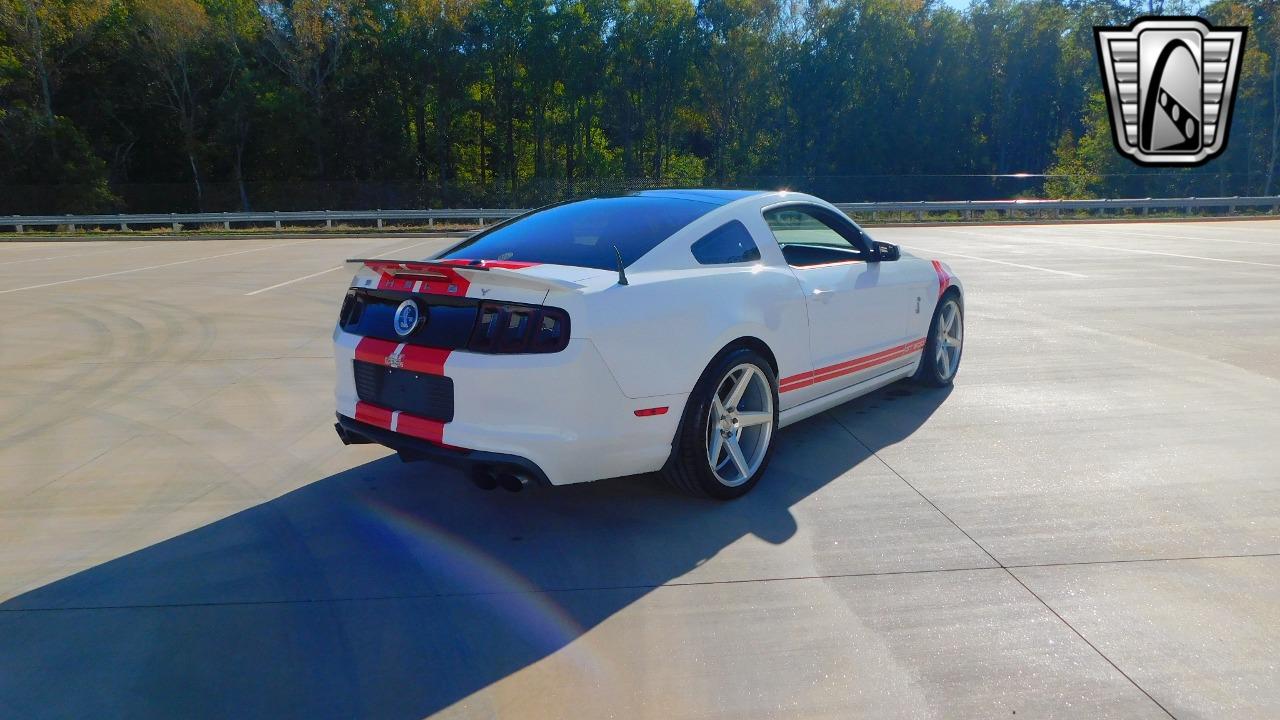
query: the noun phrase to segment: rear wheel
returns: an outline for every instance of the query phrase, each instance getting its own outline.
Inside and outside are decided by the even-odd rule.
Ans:
[[[665,479],[683,492],[723,499],[737,498],[747,492],[761,479],[772,453],[774,432],[778,420],[777,383],[771,367],[758,353],[746,348],[738,348],[725,353],[715,360],[699,380],[689,398],[675,441],[672,456],[661,472]]]
[[[951,385],[958,370],[963,348],[964,328],[963,309],[958,295],[952,292],[943,296],[934,313],[920,365],[914,377],[916,381],[929,386],[940,387]]]

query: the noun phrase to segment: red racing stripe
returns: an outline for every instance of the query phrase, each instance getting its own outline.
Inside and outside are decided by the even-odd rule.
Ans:
[[[392,411],[370,403],[359,401],[356,404],[355,420],[362,422],[384,429],[390,429],[391,425]]]
[[[408,414],[403,412],[395,411],[370,403],[357,401],[355,419],[382,429],[418,438],[450,449],[461,450],[466,449],[444,443],[443,438],[445,423]]]
[[[356,360],[428,374],[442,375],[451,350],[398,343],[363,336],[357,344],[354,355]],[[368,402],[358,401],[356,405],[356,420],[384,429],[422,439],[452,449],[463,449],[443,442],[445,423],[385,408]],[[393,355],[399,356],[397,361],[390,361]]]
[[[471,265],[477,261],[465,259],[449,259],[447,260],[431,261],[434,266],[413,272],[406,272],[405,263],[394,261],[369,261],[364,264],[380,274],[378,289],[465,297],[470,283],[463,275],[448,267],[443,267],[439,265]],[[481,267],[517,270],[536,266],[542,263],[521,261],[481,260]]]
[[[393,353],[400,344],[370,337],[362,337],[355,348],[354,359],[377,364],[386,365],[386,358]]]
[[[356,346],[354,358],[361,361],[435,375],[442,375],[451,350],[398,343],[369,337],[363,337]],[[391,356],[398,354],[398,361],[391,361]]]
[[[369,261],[364,264],[371,269],[380,273],[378,289],[464,297],[470,284],[461,274],[448,267],[432,267],[419,272],[405,273],[400,262],[389,262]],[[385,270],[402,270],[394,275]]]
[[[443,445],[444,422],[419,417],[400,412],[398,418],[396,432],[429,441],[433,443]]]
[[[450,354],[451,350],[411,345],[406,345],[401,351],[401,367],[411,371],[437,375],[443,375],[445,364]]]
[[[780,381],[779,393],[786,392],[798,389],[874,367],[912,354],[921,350],[925,344],[925,339],[921,338],[898,346],[857,358],[785,378]]]

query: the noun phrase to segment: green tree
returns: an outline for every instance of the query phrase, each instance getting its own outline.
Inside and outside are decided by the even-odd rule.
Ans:
[[[1096,197],[1107,189],[1110,178],[1130,172],[1133,166],[1115,150],[1105,97],[1098,91],[1090,95],[1083,121],[1084,130],[1077,140],[1068,132],[1060,137],[1054,151],[1054,161],[1047,171],[1049,177],[1045,190],[1048,197],[1076,199]]]
[[[388,16],[381,22],[385,30],[387,67],[402,93],[402,102],[408,109],[406,115],[410,121],[408,138],[414,149],[416,177],[421,180],[427,179],[433,169],[438,182],[447,183],[456,177],[456,161],[453,150],[456,120],[465,109],[465,89],[472,79],[474,71],[466,53],[467,41],[465,26],[475,7],[473,0],[401,0],[384,6]]]
[[[762,146],[768,144],[766,124],[776,112],[777,92],[770,38],[776,31],[780,6],[768,0],[704,0],[698,5],[697,14],[702,39],[695,78],[698,102],[710,133],[711,177],[718,183],[723,183],[737,172],[750,172],[758,168],[762,159],[759,154]]]
[[[211,52],[211,23],[203,6],[193,0],[130,0],[131,25],[134,33],[134,42],[144,63],[158,81],[163,106],[177,124],[182,141],[182,149],[189,165],[198,209],[203,209],[203,193],[198,155],[202,126],[215,80],[214,68],[203,62]]]
[[[581,194],[666,183],[788,186],[843,200],[1007,197],[1016,193],[1087,196],[1276,193],[1280,163],[1280,33],[1276,0],[976,0],[965,10],[939,0],[323,0],[0,0],[0,165],[1,201],[17,210],[111,206],[113,189],[134,208],[152,210],[535,203]],[[1201,169],[1138,168],[1112,148],[1091,31],[1094,25],[1120,25],[1149,12],[1202,14],[1216,24],[1250,25],[1228,150]],[[1012,185],[1001,174],[1049,168],[1056,177]]]
[[[610,72],[609,105],[610,127],[621,147],[623,170],[628,177],[663,177],[676,126],[678,108],[688,97],[688,80],[695,60],[697,31],[694,8],[687,0],[622,0],[610,42]]]
[[[354,0],[263,0],[260,4],[264,42],[262,46],[263,55],[306,100],[307,115],[302,118],[312,140],[315,177],[322,179],[326,176],[326,154],[329,150],[326,132],[329,92],[343,60],[345,51],[365,14],[365,7]]]
[[[556,31],[562,113],[560,141],[563,147],[564,167],[563,175],[572,194],[576,178],[583,172],[599,173],[604,169],[604,158],[593,141],[599,139],[605,77],[601,71],[609,63],[605,41],[605,26],[611,21],[610,8],[604,0],[569,0],[556,8]]]
[[[111,10],[110,0],[0,0],[0,24],[11,61],[16,61],[37,89],[41,114],[46,123],[52,124],[55,116],[54,98],[65,67],[89,41]]]

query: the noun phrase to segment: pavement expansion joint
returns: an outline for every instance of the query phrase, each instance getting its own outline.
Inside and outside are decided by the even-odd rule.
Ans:
[[[1007,566],[997,558],[936,504],[933,500],[923,493],[860,438],[843,422],[833,414],[829,412],[826,414],[873,457],[915,492],[985,554],[1047,610],[1138,690],[1171,718],[1175,717],[1171,712],[1117,664],[1033,590]]]

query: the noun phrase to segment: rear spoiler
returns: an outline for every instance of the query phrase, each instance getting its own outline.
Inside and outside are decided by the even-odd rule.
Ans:
[[[426,280],[447,281],[460,276],[469,282],[500,286],[515,287],[540,291],[557,291],[568,292],[586,287],[579,283],[522,272],[518,268],[528,268],[538,264],[480,260],[410,261],[354,258],[346,261],[347,266],[355,272],[367,268],[384,275],[409,277]]]

